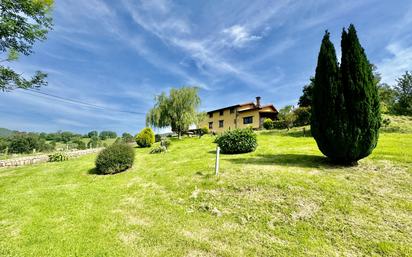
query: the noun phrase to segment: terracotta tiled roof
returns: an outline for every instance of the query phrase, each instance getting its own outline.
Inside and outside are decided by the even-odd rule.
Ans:
[[[241,109],[243,106],[247,107],[246,108],[239,110],[239,112],[250,111],[250,110],[261,109],[267,107],[272,107],[275,112],[278,112],[276,108],[271,104],[264,105],[258,108],[254,102],[248,102],[242,104],[234,105],[209,111],[206,113],[211,113],[219,111],[236,107],[240,107]],[[245,106],[249,105],[249,107],[248,107]],[[253,106],[250,106],[251,105]]]

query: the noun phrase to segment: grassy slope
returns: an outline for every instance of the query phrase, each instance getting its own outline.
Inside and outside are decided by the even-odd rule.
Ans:
[[[299,133],[261,132],[258,138],[260,145],[255,153],[236,155],[222,155],[220,177],[213,176],[214,160],[212,137],[192,138],[173,143],[168,154],[149,155],[149,149],[137,149],[135,168],[113,176],[89,175],[95,156],[91,155],[61,163],[51,163],[0,171],[0,256],[215,256],[269,255],[286,256],[351,256],[368,255],[412,256],[412,134],[387,133],[381,135],[379,146],[369,158],[361,161],[358,167],[344,168],[329,165],[319,152],[312,138],[298,137]]]

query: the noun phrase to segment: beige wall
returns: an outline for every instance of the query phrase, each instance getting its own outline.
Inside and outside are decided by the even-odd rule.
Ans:
[[[210,131],[218,132],[222,132],[229,129],[244,128],[252,126],[253,128],[258,129],[259,127],[259,111],[255,110],[240,112],[238,113],[237,122],[237,127],[235,123],[236,115],[236,109],[234,113],[230,113],[230,109],[223,110],[223,115],[220,115],[219,111],[214,112],[211,119],[208,114],[206,119],[199,124],[199,127],[209,127],[209,122],[213,122],[213,127]],[[243,118],[251,116],[253,117],[253,124],[243,124]],[[224,127],[219,127],[219,121],[223,119]]]

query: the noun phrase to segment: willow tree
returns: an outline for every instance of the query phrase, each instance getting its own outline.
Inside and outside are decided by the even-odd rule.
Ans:
[[[356,164],[358,160],[368,156],[377,145],[378,135],[380,124],[380,110],[378,93],[371,66],[362,47],[359,42],[354,26],[350,25],[348,31],[343,30],[341,46],[342,50],[342,58],[340,68],[337,61],[334,46],[330,41],[328,31],[324,36],[318,58],[313,93],[311,129],[314,137],[321,152],[337,163],[344,164]]]
[[[26,88],[37,87],[48,84],[45,79],[48,75],[38,70],[31,78],[26,78],[6,64],[17,60],[20,54],[29,55],[34,51],[32,49],[35,42],[45,40],[48,32],[52,27],[52,19],[50,11],[53,4],[53,0],[1,0],[0,3],[0,91],[9,91],[18,88]]]
[[[197,110],[200,104],[200,99],[198,95],[198,88],[194,87],[183,87],[181,88],[172,88],[169,93],[169,95],[163,92],[159,95],[155,97],[155,104],[153,108],[149,110],[146,116],[146,122],[147,126],[152,126],[158,128],[163,128],[170,127],[172,131],[178,134],[179,140],[181,137],[183,132],[187,131],[190,125],[195,124],[198,119],[198,114]]]

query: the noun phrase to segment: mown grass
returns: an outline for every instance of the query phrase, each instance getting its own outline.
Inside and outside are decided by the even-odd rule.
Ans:
[[[213,137],[191,138],[173,141],[170,151],[165,154],[149,154],[149,149],[136,149],[135,167],[123,173],[108,176],[90,175],[94,165],[95,154],[61,163],[50,163],[11,169],[0,170],[0,256],[374,256],[412,256],[412,134],[398,133],[382,133],[378,146],[370,157],[363,160],[355,167],[332,166],[319,152],[313,139],[302,136],[299,129],[288,132],[263,131],[259,133],[257,152],[238,155],[221,155],[220,176],[214,176],[214,150]]]

